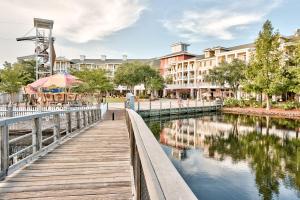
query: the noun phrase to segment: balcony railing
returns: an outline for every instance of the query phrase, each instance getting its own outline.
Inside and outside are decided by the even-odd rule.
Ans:
[[[198,89],[203,88],[213,88],[211,89],[220,88],[225,88],[217,84],[211,83],[198,83],[196,84],[168,84],[166,85],[166,89],[188,89],[192,88],[195,89],[200,88]],[[226,89],[226,86],[225,87]]]

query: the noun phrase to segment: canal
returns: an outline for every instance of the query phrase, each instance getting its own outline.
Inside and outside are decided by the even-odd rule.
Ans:
[[[146,118],[145,120],[149,127],[176,168],[198,198],[202,200],[214,200],[218,199],[233,200],[264,199],[269,200],[274,199],[287,200],[300,199],[300,140],[298,134],[300,126],[300,121],[287,119],[216,113],[210,113],[209,115],[187,116],[179,116],[183,119],[159,118]]]

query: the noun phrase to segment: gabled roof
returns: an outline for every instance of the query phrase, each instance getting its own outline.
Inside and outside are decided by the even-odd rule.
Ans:
[[[160,59],[165,58],[176,57],[174,56],[185,55],[194,56],[194,57],[197,55],[193,54],[192,54],[186,51],[179,51],[181,52],[177,52],[165,55],[165,56],[160,57]]]
[[[105,64],[120,64],[128,62],[139,62],[146,63],[153,66],[158,66],[159,64],[159,60],[157,58],[153,58],[151,59],[129,59],[125,60],[121,59],[104,59],[106,60],[98,59],[86,59],[83,61],[82,61],[79,59],[71,59],[71,63],[75,64],[79,63],[94,64],[98,65]]]
[[[249,43],[247,44],[239,45],[227,48],[229,51],[242,49],[249,48],[254,48],[255,46],[255,44],[253,43]]]

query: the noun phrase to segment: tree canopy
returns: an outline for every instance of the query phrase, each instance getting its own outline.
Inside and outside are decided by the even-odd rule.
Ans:
[[[140,84],[142,80],[141,80],[142,78],[139,73],[138,69],[140,65],[139,63],[124,63],[118,67],[115,73],[114,79],[114,83],[117,85],[120,85],[127,86],[129,90],[131,90],[133,93],[134,86]]]
[[[118,67],[118,68],[115,73],[114,82],[116,85],[120,85],[127,86],[129,90],[133,92],[134,86],[141,84],[144,84],[145,90],[158,90],[163,88],[164,86],[164,81],[162,77],[160,76],[159,72],[150,66],[149,65],[138,62],[134,62],[132,63],[125,63]]]
[[[205,77],[206,80],[209,81],[219,84],[223,87],[227,83],[231,89],[234,93],[235,97],[237,96],[237,92],[239,87],[241,83],[244,79],[244,73],[246,66],[245,62],[241,60],[237,59],[234,59],[233,61],[229,63],[225,62],[221,63],[219,66],[209,70],[209,72]]]
[[[83,68],[79,71],[72,71],[71,73],[75,76],[79,78],[82,82],[79,86],[73,89],[76,92],[80,93],[91,94],[92,95],[97,94],[98,98],[98,104],[101,100],[101,96],[103,92],[107,92],[108,91],[113,90],[113,86],[110,80],[109,80],[105,71],[101,69],[91,69]]]
[[[18,67],[10,66],[12,65],[7,65],[2,69],[0,71],[0,92],[4,92],[9,94],[10,100],[9,98],[10,104],[14,103],[12,101],[12,96],[17,93],[24,84],[25,80],[23,76],[22,72]]]
[[[285,83],[284,70],[281,66],[282,53],[279,48],[280,44],[280,36],[278,32],[274,32],[271,22],[268,20],[264,23],[263,28],[255,42],[256,52],[250,61],[250,64],[245,73],[246,77],[246,81],[244,82],[244,86],[248,91],[261,92],[266,95],[267,99],[267,109],[271,108],[269,100],[272,95],[280,93],[286,85]]]

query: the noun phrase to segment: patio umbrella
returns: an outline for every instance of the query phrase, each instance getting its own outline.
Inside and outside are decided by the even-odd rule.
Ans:
[[[42,86],[40,85],[42,85],[47,81],[49,77],[46,77],[39,79],[32,83],[27,86],[33,88],[38,88]]]
[[[46,81],[42,84],[41,83],[40,87],[47,88],[68,88],[77,84],[81,83],[81,81],[76,77],[69,74],[63,74],[59,73],[61,74],[56,74],[48,77]]]

